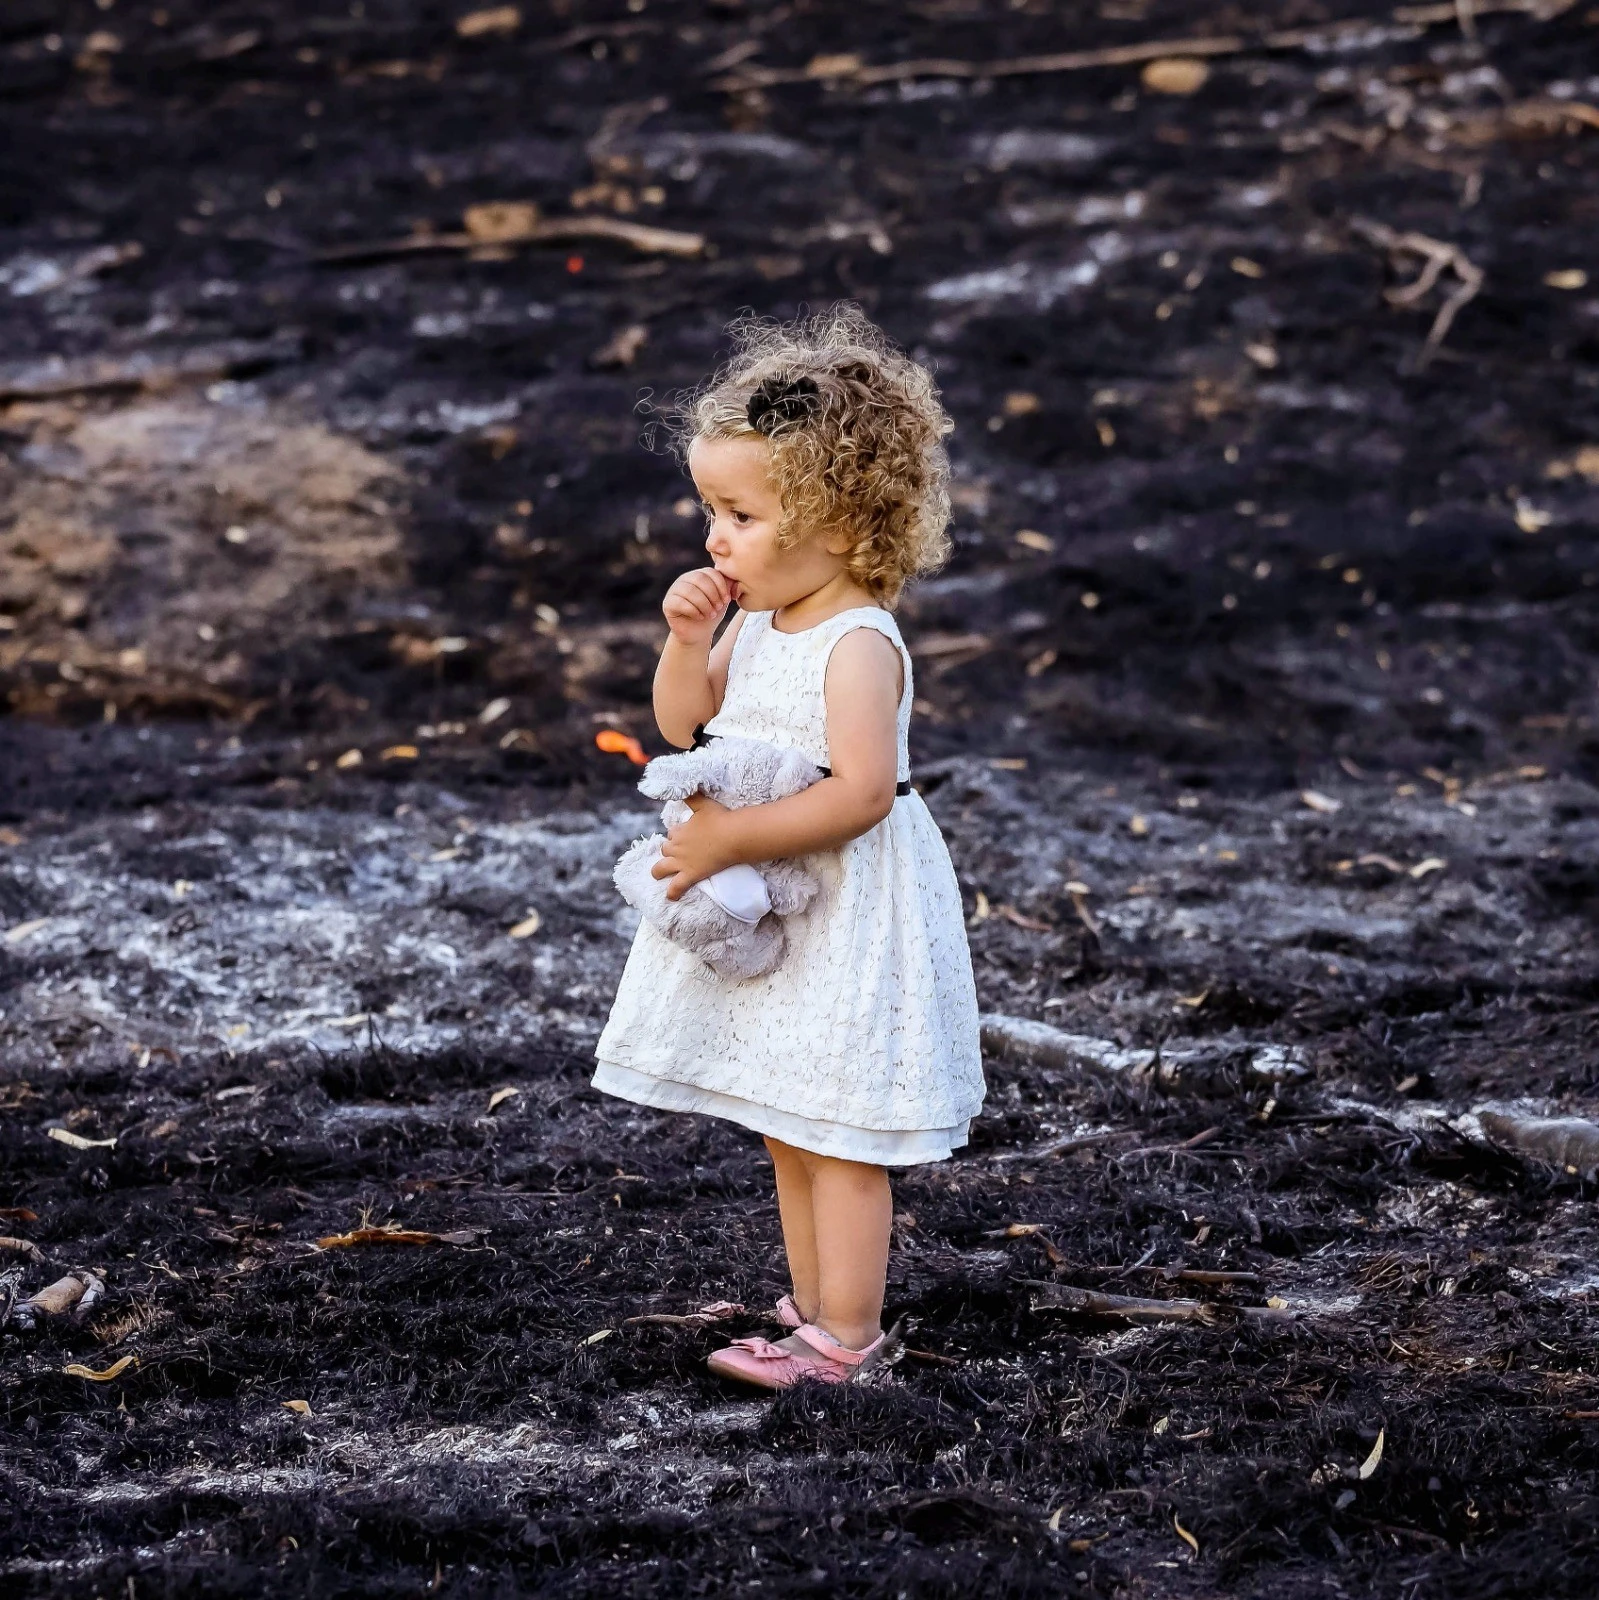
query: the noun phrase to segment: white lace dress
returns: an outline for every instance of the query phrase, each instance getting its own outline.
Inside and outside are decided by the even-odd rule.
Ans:
[[[646,923],[639,925],[607,1024],[597,1042],[594,1087],[639,1104],[718,1115],[802,1149],[875,1164],[902,1165],[942,1159],[963,1143],[984,1096],[976,996],[958,885],[944,840],[919,793],[900,795],[886,819],[840,848],[807,858],[822,887],[806,912],[788,919],[786,956],[769,975],[729,981]],[[705,726],[706,733],[745,736],[799,749],[816,764],[829,766],[823,681],[832,647],[851,629],[873,627],[894,641],[903,658],[904,682],[897,720],[898,779],[909,778],[907,739],[913,693],[911,661],[891,613],[869,605],[845,611],[796,634],[775,630],[770,612],[746,613],[734,644],[722,708]]]

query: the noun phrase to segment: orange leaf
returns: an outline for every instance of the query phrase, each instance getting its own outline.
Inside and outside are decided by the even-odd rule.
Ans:
[[[646,765],[649,759],[637,739],[618,730],[606,728],[598,732],[595,737],[595,742],[598,748],[607,753],[624,753],[635,764]]]

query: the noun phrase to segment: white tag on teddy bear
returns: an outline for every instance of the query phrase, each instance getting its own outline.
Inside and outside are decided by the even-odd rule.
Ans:
[[[764,877],[750,865],[741,863],[721,870],[699,881],[699,885],[726,914],[742,922],[754,924],[771,910],[771,902]]]

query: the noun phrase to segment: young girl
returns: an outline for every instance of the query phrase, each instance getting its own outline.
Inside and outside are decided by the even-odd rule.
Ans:
[[[909,779],[907,735],[913,696],[911,661],[890,611],[908,578],[939,566],[949,553],[945,416],[929,373],[905,357],[853,305],[783,327],[749,318],[733,324],[733,360],[678,412],[678,436],[708,515],[711,564],[680,576],[662,603],[670,631],[654,678],[654,710],[662,736],[677,747],[730,734],[797,748],[828,774],[799,795],[735,810],[695,795],[690,819],[670,831],[656,873],[671,900],[722,867],[804,856],[822,886],[809,908],[786,922],[787,953],[769,975],[728,981],[644,922],[639,928],[596,1057],[595,1087],[642,1105],[721,1116],[762,1134],[772,1159],[793,1292],[776,1306],[789,1337],[741,1339],[709,1357],[712,1371],[774,1390],[808,1377],[837,1382],[879,1347],[892,1209],[887,1168],[943,1159],[964,1142],[984,1095],[974,983],[958,885],[941,833]],[[712,647],[712,636],[733,601],[740,611]]]

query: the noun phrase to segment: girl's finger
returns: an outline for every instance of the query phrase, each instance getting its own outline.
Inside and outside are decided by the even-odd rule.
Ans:
[[[720,578],[720,574],[714,574],[714,569],[710,569],[715,577],[708,577],[698,573],[694,575],[698,580],[696,587],[705,606],[712,610],[718,609],[726,603],[726,596],[720,590],[716,580]]]
[[[651,866],[651,876],[657,879],[671,877],[675,875],[679,870],[675,860],[664,855]]]

